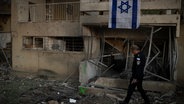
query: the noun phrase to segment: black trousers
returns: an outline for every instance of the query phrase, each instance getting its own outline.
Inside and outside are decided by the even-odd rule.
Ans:
[[[137,86],[138,91],[142,94],[141,95],[145,102],[145,104],[150,104],[149,98],[147,97],[145,92],[142,86],[142,84],[143,80],[141,79],[142,80],[137,80],[137,83],[132,83],[134,84],[131,83],[133,79],[134,78],[131,78],[130,83],[128,89],[127,95],[125,99],[125,102],[128,103],[129,103],[129,102],[134,91]]]

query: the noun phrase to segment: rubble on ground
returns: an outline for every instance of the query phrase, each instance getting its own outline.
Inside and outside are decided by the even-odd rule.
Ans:
[[[113,95],[107,94],[109,93],[103,94],[97,94],[93,95],[89,94],[84,95],[80,94],[78,89],[79,83],[77,79],[69,79],[67,82],[63,83],[63,81],[55,80],[43,79],[36,76],[30,75],[24,78],[21,78],[17,76],[10,74],[5,74],[4,72],[0,71],[0,76],[1,74],[0,81],[0,102],[4,104],[118,104],[118,99],[113,97]],[[152,103],[153,104],[176,104],[176,95],[174,91],[171,91],[166,93],[156,92],[147,92],[148,95]],[[130,104],[141,104],[144,102],[141,97],[141,95],[137,92],[135,92],[132,97]],[[122,91],[123,95],[124,96],[120,96],[115,94],[114,96],[117,96],[121,99],[124,99],[127,90]]]

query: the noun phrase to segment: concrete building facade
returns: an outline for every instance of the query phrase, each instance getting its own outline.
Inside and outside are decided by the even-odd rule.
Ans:
[[[12,31],[13,57],[12,55],[13,65],[13,69],[17,70],[26,71],[36,72],[40,70],[50,70],[60,74],[64,77],[68,75],[73,72],[77,72],[77,68],[80,61],[84,59],[84,52],[83,39],[80,33],[79,10],[79,2],[74,2],[74,0],[69,1],[75,3],[62,3],[67,1],[62,1],[57,4],[58,0],[52,0],[48,1],[44,0],[12,0],[12,26],[11,24]],[[60,16],[57,16],[52,10],[59,10]],[[62,11],[56,8],[66,8],[68,5],[68,13],[66,9]],[[50,1],[49,5],[45,4]],[[79,46],[75,46],[76,43]]]
[[[12,54],[12,65],[14,70],[29,71],[36,72],[40,70],[50,70],[59,74],[64,77],[69,75],[74,72],[78,75],[79,65],[81,61],[95,59],[105,64],[107,67],[111,65],[109,58],[103,58],[102,56],[111,54],[122,53],[126,62],[121,65],[126,64],[123,70],[129,70],[131,65],[127,64],[131,62],[131,55],[128,48],[132,44],[138,44],[142,46],[147,42],[145,51],[147,55],[149,47],[146,47],[149,43],[151,30],[154,29],[155,33],[152,40],[153,40],[154,44],[151,43],[153,47],[151,48],[154,54],[150,56],[150,61],[153,57],[155,63],[150,63],[149,72],[153,72],[150,74],[155,77],[153,73],[160,76],[172,81],[175,80],[183,84],[184,80],[181,73],[183,72],[182,52],[184,48],[183,45],[183,25],[181,25],[181,0],[171,0],[167,1],[163,0],[141,0],[141,26],[138,30],[116,29],[108,29],[109,7],[109,0],[37,0],[12,0],[11,33],[12,31]],[[158,65],[157,70],[153,70],[155,65]],[[156,57],[153,56],[158,53]]]

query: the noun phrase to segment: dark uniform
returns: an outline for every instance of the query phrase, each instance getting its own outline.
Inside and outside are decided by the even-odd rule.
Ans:
[[[141,95],[145,102],[145,104],[150,104],[148,97],[146,95],[144,90],[142,86],[142,83],[144,75],[144,69],[146,61],[146,59],[143,53],[141,52],[135,55],[134,56],[133,64],[132,69],[132,76],[130,80],[130,83],[128,89],[127,97],[125,99],[125,103],[127,103],[128,104],[130,100],[131,96],[132,95],[134,90],[135,90],[135,88],[136,86],[138,90],[141,94]],[[136,83],[132,83],[133,79],[136,79],[137,81]]]

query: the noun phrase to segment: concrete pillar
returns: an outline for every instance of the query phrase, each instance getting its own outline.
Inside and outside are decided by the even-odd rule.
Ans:
[[[181,31],[180,35],[181,35],[178,39],[177,37],[178,49],[178,60],[176,70],[177,82],[180,86],[184,86],[184,76],[183,78],[184,70],[184,60],[183,62],[184,58],[184,54],[183,56],[184,50],[184,25],[181,25]]]

